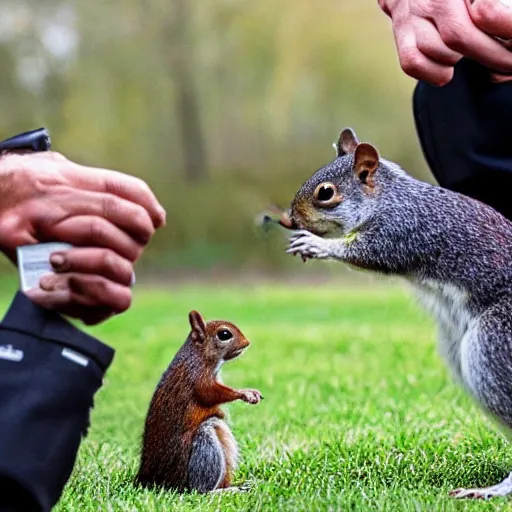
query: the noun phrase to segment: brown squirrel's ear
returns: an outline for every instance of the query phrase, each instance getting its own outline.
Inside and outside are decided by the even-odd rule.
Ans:
[[[202,343],[206,338],[206,326],[204,321],[202,317],[199,312],[194,310],[189,313],[189,320],[192,331],[191,332],[191,337],[194,342],[198,343]]]
[[[345,128],[341,133],[339,137],[338,141],[334,146],[336,151],[337,157],[341,157],[349,153],[353,153],[355,150],[359,142],[355,133],[351,128]]]
[[[356,146],[354,157],[354,169],[356,174],[363,184],[373,186],[373,175],[379,164],[379,154],[375,147],[368,143],[361,143]]]

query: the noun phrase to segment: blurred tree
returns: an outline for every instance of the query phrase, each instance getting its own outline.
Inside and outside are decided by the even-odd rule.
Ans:
[[[199,102],[194,79],[193,54],[191,50],[190,27],[192,21],[191,0],[174,0],[172,4],[173,8],[171,14],[162,22],[161,35],[164,42],[164,51],[168,52],[170,65],[169,71],[175,86],[175,109],[177,122],[180,130],[184,173],[187,181],[194,182],[204,179],[207,175],[207,169],[205,148]]]

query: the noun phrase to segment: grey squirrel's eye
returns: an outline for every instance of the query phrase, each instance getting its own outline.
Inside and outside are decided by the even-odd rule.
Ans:
[[[322,207],[327,207],[334,206],[341,202],[341,197],[337,190],[336,186],[330,182],[326,182],[321,184],[316,187],[314,194],[314,200],[317,205]]]
[[[318,189],[317,198],[317,200],[322,201],[329,201],[334,195],[334,190],[331,186],[327,186],[323,185]]]
[[[233,335],[230,331],[226,329],[223,329],[217,332],[217,336],[220,341],[227,341],[233,337]]]

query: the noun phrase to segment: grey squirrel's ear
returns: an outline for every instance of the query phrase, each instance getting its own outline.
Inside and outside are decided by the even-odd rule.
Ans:
[[[339,137],[338,142],[333,145],[336,151],[337,157],[340,157],[350,153],[354,152],[359,142],[355,133],[351,128],[345,128],[341,133]]]
[[[373,175],[379,164],[379,154],[375,147],[368,143],[361,143],[357,145],[354,154],[354,171],[363,184],[373,186]]]
[[[191,332],[191,336],[192,340],[196,343],[202,343],[206,338],[206,326],[204,321],[202,317],[199,312],[194,310],[189,313],[189,320],[192,331]]]

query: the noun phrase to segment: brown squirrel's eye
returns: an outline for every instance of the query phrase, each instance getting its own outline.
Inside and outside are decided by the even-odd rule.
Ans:
[[[320,184],[315,190],[314,195],[315,202],[320,206],[334,206],[340,202],[340,197],[338,193],[335,185],[329,182]]]
[[[233,335],[230,331],[226,329],[223,329],[217,332],[217,336],[220,341],[227,341],[233,337]]]

